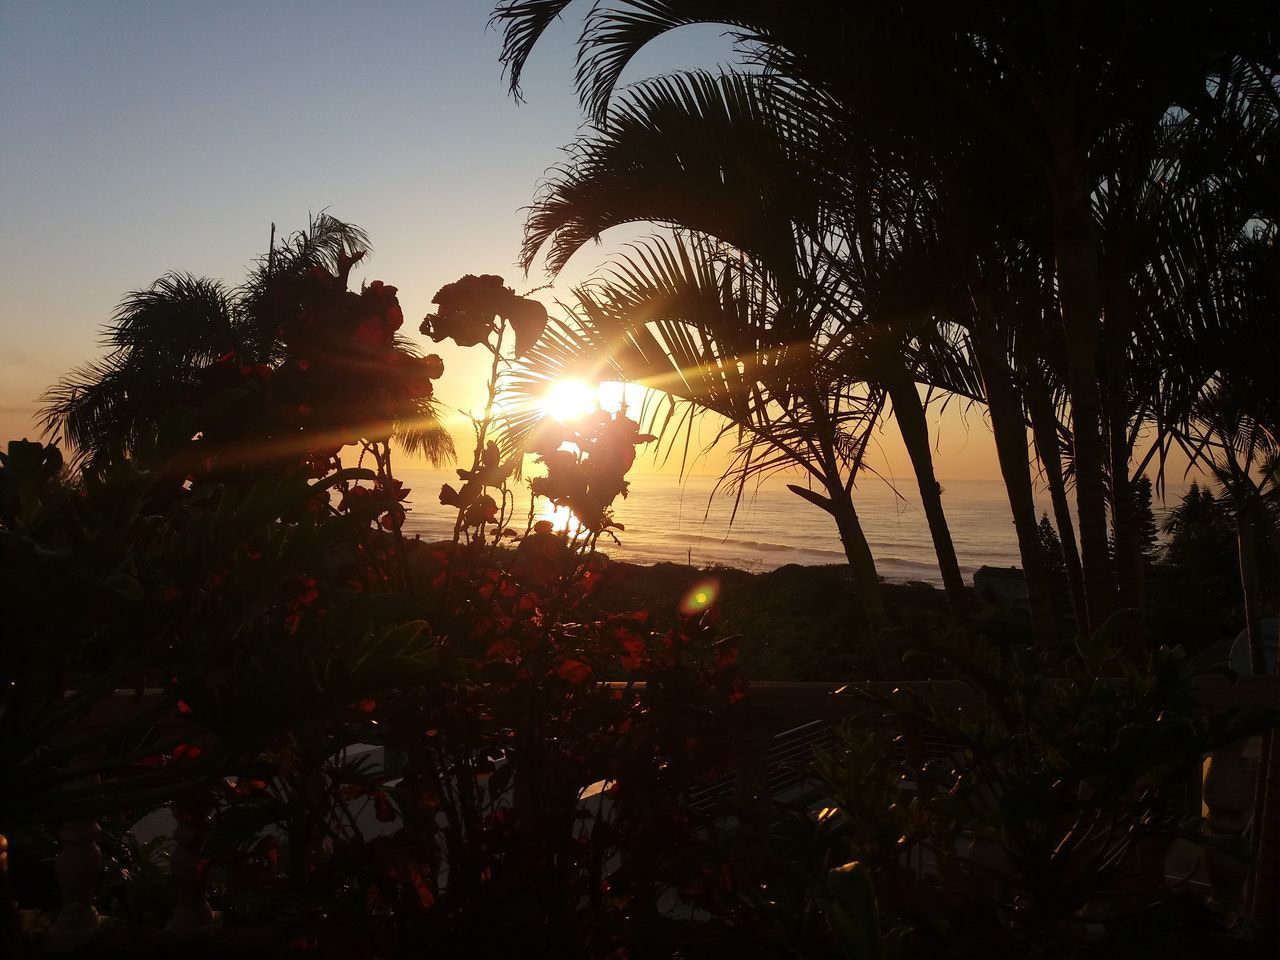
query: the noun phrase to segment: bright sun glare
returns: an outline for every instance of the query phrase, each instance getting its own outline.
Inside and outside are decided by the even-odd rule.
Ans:
[[[541,408],[543,414],[563,423],[583,416],[598,408],[598,391],[580,379],[565,379],[552,384],[542,399]]]
[[[539,407],[542,414],[563,423],[578,419],[600,408],[612,415],[625,407],[638,409],[643,399],[643,390],[638,385],[607,381],[594,386],[581,379],[572,378],[555,381],[542,397]],[[578,528],[578,522],[568,507],[543,502],[536,520],[550,520],[556,529],[574,531]]]

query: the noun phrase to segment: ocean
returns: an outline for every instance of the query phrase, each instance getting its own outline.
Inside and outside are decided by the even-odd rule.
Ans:
[[[670,474],[632,475],[629,497],[615,502],[615,519],[627,528],[617,532],[618,545],[601,538],[600,549],[614,558],[640,563],[668,561],[704,567],[719,564],[761,573],[789,564],[814,565],[846,562],[833,521],[827,514],[786,489],[786,482],[799,482],[793,477],[775,477],[744,496],[732,521],[733,496],[713,493],[714,476],[694,476],[682,480]],[[941,582],[925,517],[912,478],[899,480],[896,494],[887,483],[870,476],[855,490],[855,504],[881,575],[890,581]],[[968,580],[977,567],[1021,565],[1004,486],[991,480],[956,480],[943,482],[943,502],[962,572]],[[411,489],[405,532],[431,541],[450,538],[455,512],[437,503],[441,483],[457,481],[453,472],[407,468],[396,471]],[[1051,509],[1046,490],[1037,490],[1037,514]],[[523,529],[527,508],[527,491],[513,526]]]

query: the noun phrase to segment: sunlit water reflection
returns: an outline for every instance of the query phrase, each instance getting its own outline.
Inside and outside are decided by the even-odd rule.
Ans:
[[[758,572],[789,564],[810,565],[844,563],[844,555],[833,523],[827,515],[786,489],[787,479],[775,479],[742,499],[732,523],[734,498],[722,494],[711,497],[714,477],[693,477],[683,482],[670,475],[632,476],[630,496],[615,503],[615,519],[627,528],[617,533],[620,545],[602,537],[600,548],[615,558],[642,563],[668,561],[706,566],[720,563]],[[940,583],[928,527],[914,489],[902,482],[896,494],[883,482],[871,478],[857,490],[855,503],[882,576],[892,581],[917,580]],[[962,480],[945,482],[943,499],[957,555],[966,578],[980,565],[1018,566],[1016,540],[1004,488],[996,481]],[[448,472],[418,469],[398,470],[413,492],[405,532],[430,540],[451,538],[454,512],[435,501],[441,484],[456,479]],[[514,526],[523,530],[528,514],[527,486],[518,489]],[[551,518],[560,527],[569,519],[565,509],[552,511],[543,500],[535,510],[535,519]],[[1037,513],[1051,509],[1047,492],[1037,491]],[[1169,490],[1171,504],[1182,491]]]

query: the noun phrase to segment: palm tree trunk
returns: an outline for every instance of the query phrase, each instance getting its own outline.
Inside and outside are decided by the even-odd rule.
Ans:
[[[1262,736],[1258,778],[1255,790],[1254,817],[1254,852],[1256,864],[1250,896],[1250,914],[1255,922],[1274,928],[1280,920],[1280,741],[1275,730],[1268,730]],[[1270,539],[1274,549],[1280,556],[1280,532],[1273,526],[1270,530]],[[1280,677],[1280,649],[1270,676]],[[1251,643],[1251,665],[1256,673],[1258,663],[1254,653],[1257,648]],[[1265,668],[1265,650],[1261,662]]]
[[[1121,416],[1115,415],[1110,418],[1109,442],[1111,461],[1112,508],[1115,579],[1120,607],[1136,608],[1140,613],[1143,608],[1143,592],[1142,559],[1137,545],[1138,521],[1133,486],[1129,477],[1129,454],[1126,437],[1127,425]]]
[[[1010,504],[1027,588],[1033,636],[1037,645],[1044,649],[1053,649],[1058,639],[1051,599],[1051,585],[1041,550],[1037,525],[1021,396],[1012,379],[1012,372],[985,319],[980,317],[973,330],[979,369],[984,382],[999,464]]]
[[[1054,193],[1054,247],[1067,360],[1067,385],[1070,392],[1075,472],[1083,574],[1090,623],[1099,625],[1116,609],[1116,597],[1108,548],[1104,448],[1102,440],[1102,407],[1098,381],[1098,352],[1101,300],[1099,274],[1099,245],[1092,213],[1089,180],[1083,157],[1075,157],[1064,151],[1067,158],[1060,166]]]
[[[1236,502],[1236,517],[1238,562],[1241,582],[1243,605],[1250,658],[1251,672],[1255,675],[1265,675],[1267,671],[1265,653],[1258,612],[1258,592],[1257,557],[1253,525],[1248,515],[1244,504]]]
[[[824,502],[808,491],[792,486],[792,490],[824,507],[835,520],[841,540],[867,620],[874,636],[888,625],[880,582],[873,556],[852,501],[852,473],[847,486],[843,479],[836,450],[835,429],[827,404],[827,398],[823,397],[812,384],[805,384],[803,390],[815,427],[822,481],[830,499]]]
[[[1274,927],[1280,919],[1280,755],[1280,747],[1274,729],[1263,734],[1261,758],[1255,797],[1254,820],[1254,852],[1257,865],[1254,872],[1250,900],[1250,914],[1254,921],[1264,926]]]
[[[1277,915],[1277,851],[1280,847],[1280,771],[1277,767],[1275,731],[1266,731],[1262,737],[1259,770],[1253,807],[1254,852],[1257,864],[1251,882],[1252,887],[1248,903],[1251,916],[1258,921],[1273,922]],[[1257,553],[1253,526],[1244,503],[1238,499],[1235,503],[1238,559],[1251,672],[1254,676],[1264,676],[1268,673],[1258,608]]]
[[[1124,251],[1120,249],[1110,254],[1107,274],[1112,281],[1103,285],[1103,308],[1108,328],[1100,336],[1102,364],[1100,392],[1109,458],[1111,489],[1114,576],[1119,607],[1137,610],[1140,622],[1144,614],[1144,563],[1138,544],[1140,519],[1134,496],[1135,487],[1129,472],[1132,450],[1129,438],[1126,396],[1126,347],[1134,326],[1134,308],[1128,282],[1133,270]],[[1145,657],[1144,631],[1132,631],[1134,652]]]
[[[874,633],[887,626],[887,617],[883,601],[883,593],[875,561],[851,498],[838,478],[824,479],[828,497],[798,485],[788,484],[788,489],[831,515],[835,522],[854,583],[855,590],[867,621]]]
[[[832,515],[835,520],[842,544],[854,578],[856,588],[870,626],[876,633],[888,625],[883,599],[883,593],[875,561],[851,498],[841,490],[832,491]]]
[[[874,559],[849,493],[842,490],[832,490],[832,514],[835,520],[869,629],[869,634],[880,680],[889,679],[889,671],[880,642],[880,636],[889,625],[883,601],[883,592]]]
[[[1073,519],[1071,515],[1061,460],[1061,452],[1057,431],[1057,420],[1043,382],[1032,376],[1026,387],[1025,397],[1032,424],[1036,446],[1049,489],[1059,538],[1061,543],[1073,610],[1079,631],[1088,632],[1089,624],[1083,578]]]
[[[925,410],[914,382],[908,378],[886,384],[896,420],[914,470],[924,511],[927,519],[952,619],[957,629],[966,630],[969,624],[969,602],[941,499],[941,490],[934,472]]]

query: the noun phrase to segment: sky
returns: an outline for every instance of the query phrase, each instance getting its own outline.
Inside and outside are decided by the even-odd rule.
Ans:
[[[379,279],[397,286],[412,336],[438,288],[465,273],[497,273],[520,293],[547,282],[540,270],[525,278],[515,265],[526,205],[581,123],[572,85],[573,46],[585,0],[545,36],[524,74],[524,104],[510,98],[498,59],[501,36],[487,27],[489,0],[220,0],[216,4],[167,0],[0,0],[0,383],[0,440],[39,434],[34,417],[38,395],[67,370],[102,353],[98,335],[123,295],[175,269],[236,282],[267,246],[271,222],[289,232],[323,209],[368,230],[374,254],[352,281]],[[938,475],[948,479],[996,477],[994,447],[978,412],[963,419],[953,408],[937,433]],[[681,67],[715,67],[731,57],[731,44],[716,27],[691,27],[669,33],[632,64],[623,81]],[[485,353],[442,346],[447,371],[436,392],[449,407],[477,409],[488,369]],[[556,289],[585,277],[636,232],[620,230],[574,256]],[[900,477],[910,471],[892,427],[881,434],[878,468]],[[717,452],[695,465],[695,472],[716,472],[726,458]],[[554,312],[555,289],[537,294]],[[639,473],[658,468],[655,460],[640,460]]]

